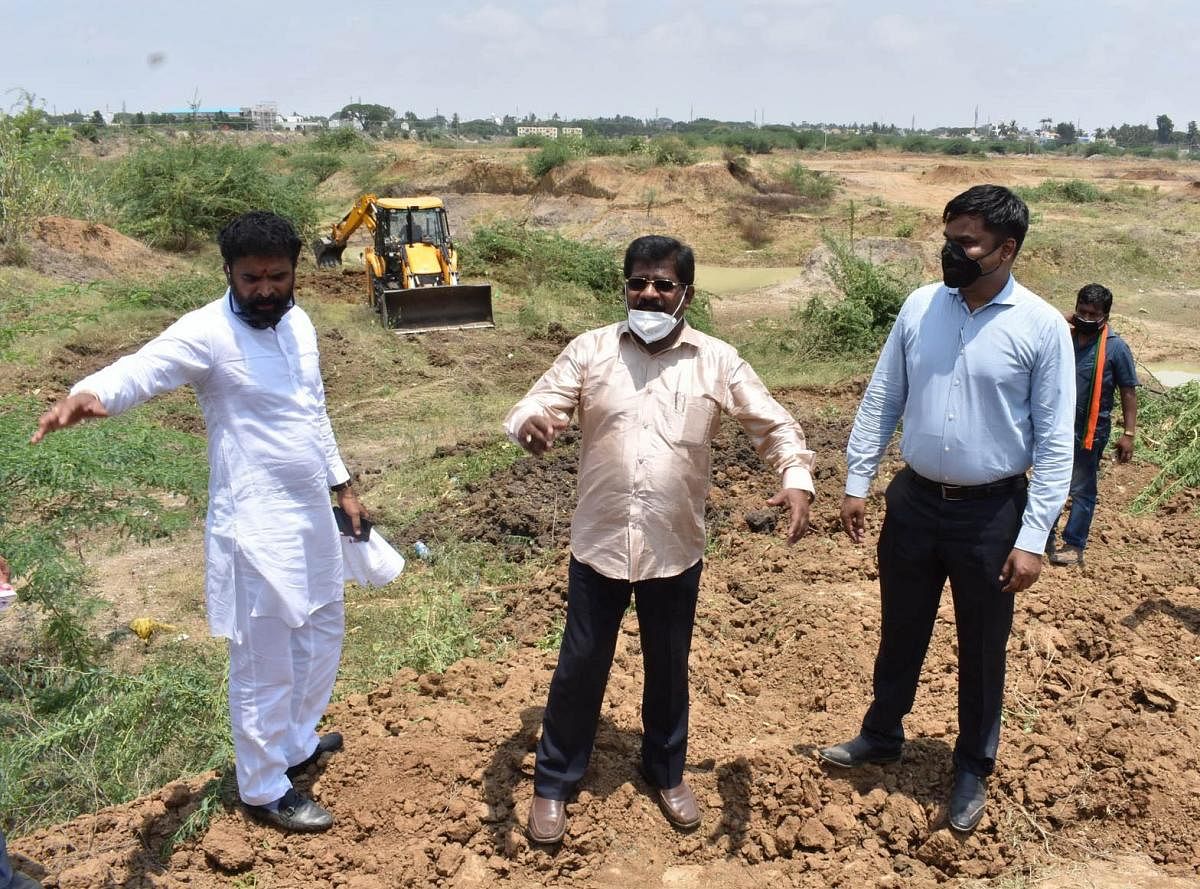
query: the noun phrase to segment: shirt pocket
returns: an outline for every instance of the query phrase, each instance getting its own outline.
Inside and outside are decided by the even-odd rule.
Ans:
[[[677,441],[684,446],[693,447],[706,445],[710,442],[717,418],[718,406],[712,399],[702,396],[690,396],[678,392],[675,396],[675,429]]]

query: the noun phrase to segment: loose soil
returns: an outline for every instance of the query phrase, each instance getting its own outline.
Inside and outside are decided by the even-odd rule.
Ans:
[[[569,434],[545,460],[524,459],[481,482],[440,513],[401,530],[400,540],[481,539],[542,565],[525,586],[471,593],[481,634],[500,643],[440,674],[401,673],[369,694],[352,695],[329,709],[326,725],[346,735],[346,748],[298,782],[334,812],[338,822],[327,835],[285,836],[247,820],[236,808],[232,775],[198,775],[146,797],[13,840],[14,858],[49,887],[277,887],[510,886],[681,887],[998,885],[1183,888],[1200,880],[1200,644],[1200,522],[1195,491],[1183,494],[1158,516],[1130,516],[1125,507],[1152,475],[1147,466],[1106,467],[1087,566],[1045,570],[1037,585],[1019,597],[1010,650],[1005,720],[987,816],[972,837],[957,837],[944,824],[955,729],[956,649],[949,596],[940,612],[901,765],[826,773],[813,758],[813,748],[854,735],[867,703],[879,621],[874,549],[850,545],[837,526],[844,443],[859,392],[849,389],[783,392],[817,454],[818,491],[810,534],[791,549],[774,532],[754,533],[775,483],[736,428],[729,425],[715,443],[708,521],[711,530],[691,661],[692,713],[687,775],[705,811],[701,828],[683,835],[667,826],[637,771],[641,669],[636,621],[629,617],[622,629],[591,768],[569,809],[569,836],[557,850],[531,846],[521,830],[530,799],[534,748],[564,612],[567,533],[574,500],[577,441]],[[522,178],[524,152],[421,152],[401,146],[393,173],[425,191],[465,190],[448,198],[458,235],[495,214],[618,242],[648,230],[676,230],[710,260],[718,248],[729,258],[727,205],[751,194],[719,162],[666,170],[606,159],[564,172],[539,191]],[[931,157],[820,157],[853,199],[879,195],[917,209],[918,237],[934,244],[939,208],[957,189],[992,176],[1017,185],[1080,176],[1080,161],[999,158],[949,165]],[[479,348],[480,338],[453,332],[422,338],[429,369],[473,386],[531,381],[570,334],[550,328],[539,336]],[[86,265],[89,278],[163,267],[163,256],[102,226],[50,218],[39,232],[34,266],[59,279]],[[1140,358],[1155,345],[1164,360],[1190,360],[1196,352],[1186,324],[1167,329],[1194,292],[1131,295],[1123,326]],[[99,586],[137,588],[119,615],[154,608],[154,579],[195,569],[199,544],[192,534],[187,564],[167,550],[115,556],[99,573]],[[131,346],[114,342],[58,350],[35,375],[45,398]],[[344,335],[325,328],[321,345],[332,412],[344,408],[357,391]],[[219,781],[224,805],[205,833],[163,857],[163,843],[197,807],[207,782]],[[302,267],[302,298],[351,303],[365,302],[361,271],[317,276]],[[1166,192],[1195,194],[1198,184],[1107,159],[1089,178],[1162,180]],[[354,455],[364,474],[386,469],[386,442]],[[194,604],[177,624],[183,632],[203,631]],[[794,234],[796,265],[812,250],[810,235]],[[813,226],[799,214],[777,221],[799,233]],[[869,504],[872,535],[883,515],[880,496]],[[781,289],[758,300],[764,306],[791,302]],[[456,447],[464,452],[493,440],[486,432]],[[382,374],[395,356],[379,355],[371,367]],[[912,260],[930,259],[922,241]]]
[[[183,267],[181,262],[168,258],[164,262],[164,255],[106,225],[60,216],[49,216],[36,219],[29,234],[30,266],[42,274],[63,280],[86,282],[99,278],[132,277],[151,272],[163,272]]]
[[[1122,508],[1148,477],[1144,466],[1106,468],[1092,548],[1084,568],[1045,570],[1037,586],[1020,596],[1010,649],[1007,710],[988,813],[974,835],[963,839],[946,828],[943,806],[951,781],[956,689],[953,617],[948,595],[935,631],[902,765],[826,773],[813,758],[814,747],[853,735],[866,704],[879,625],[873,549],[851,546],[836,528],[841,451],[856,391],[790,391],[782,399],[799,416],[818,455],[818,488],[812,533],[790,550],[775,534],[750,532],[745,516],[762,508],[774,485],[739,430],[727,426],[714,448],[714,485],[707,516],[712,531],[692,653],[692,714],[687,776],[705,809],[705,823],[692,834],[675,833],[663,820],[637,770],[641,673],[636,622],[630,616],[623,626],[591,767],[573,803],[567,838],[557,850],[531,846],[521,830],[531,795],[533,750],[555,654],[544,642],[563,619],[567,525],[574,495],[576,445],[570,435],[545,460],[525,459],[476,486],[461,503],[401,536],[474,538],[510,545],[512,555],[556,552],[559,558],[524,588],[508,590],[498,604],[480,594],[478,617],[511,643],[438,674],[401,673],[388,685],[331,706],[326,723],[346,735],[346,747],[299,782],[338,816],[332,832],[315,836],[284,836],[249,821],[236,808],[229,776],[204,776],[164,788],[160,793],[21,838],[13,844],[17,857],[52,887],[233,886],[238,874],[260,886],[544,886],[575,880],[589,886],[932,886],[1034,871],[1060,875],[1045,885],[1075,885],[1065,875],[1091,872],[1097,885],[1192,886],[1200,873],[1200,720],[1196,715],[1200,574],[1194,556],[1200,537],[1194,493],[1177,500],[1162,517],[1130,517]],[[207,778],[223,778],[225,807],[203,836],[159,860],[161,844],[192,810]],[[877,527],[883,504],[876,494],[869,514]]]

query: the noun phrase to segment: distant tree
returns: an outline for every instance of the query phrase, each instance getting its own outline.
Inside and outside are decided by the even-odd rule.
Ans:
[[[1169,144],[1172,140],[1174,130],[1173,123],[1169,116],[1161,114],[1156,117],[1157,138],[1157,142],[1161,144]]]
[[[365,103],[352,103],[345,106],[333,116],[342,119],[350,119],[358,121],[362,126],[364,131],[379,130],[387,123],[395,118],[396,112],[390,107],[377,104]]]
[[[138,111],[134,116],[133,124],[138,125],[146,125],[146,118],[144,112]]]
[[[1114,137],[1118,145],[1122,147],[1132,148],[1152,145],[1155,140],[1155,132],[1148,126],[1144,124],[1135,125],[1123,124],[1114,133],[1110,132]]]
[[[1053,124],[1053,120],[1049,117],[1045,117],[1040,120],[1041,130],[1049,130]]]
[[[1200,146],[1200,131],[1197,126],[1197,122],[1194,120],[1189,122],[1187,132],[1187,142],[1189,147],[1194,149]]]
[[[99,110],[94,110],[90,119],[91,123],[98,128],[106,126],[106,123],[103,116]]]
[[[1060,144],[1067,145],[1075,143],[1077,136],[1077,131],[1075,126],[1069,122],[1061,122],[1056,126],[1055,131],[1058,135]]]
[[[458,113],[454,112],[451,119],[451,124],[453,129],[456,133],[459,131],[460,121],[460,117]]]
[[[1105,131],[1103,127],[1097,127],[1093,134],[1094,139],[1099,140],[1105,137]]]

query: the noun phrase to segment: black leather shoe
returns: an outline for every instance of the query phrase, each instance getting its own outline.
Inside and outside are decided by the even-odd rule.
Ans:
[[[828,764],[842,768],[855,768],[870,764],[888,764],[900,761],[901,753],[899,749],[893,750],[881,747],[859,735],[845,743],[817,749],[816,754],[819,759]]]
[[[528,835],[532,841],[542,844],[552,844],[560,842],[565,834],[566,824],[565,802],[558,800],[552,800],[535,794],[528,819]]]
[[[956,774],[954,786],[949,800],[949,824],[952,829],[965,833],[973,831],[982,818],[986,805],[986,779],[968,772],[959,770]]]
[[[256,806],[243,803],[246,812],[258,820],[289,832],[318,832],[326,830],[332,826],[333,819],[330,813],[314,801],[303,796],[293,788],[289,790],[276,804]]]
[[[340,751],[343,746],[343,739],[339,732],[330,732],[319,736],[318,744],[315,751],[307,758],[301,762],[286,769],[285,774],[289,779],[293,779],[304,773],[308,768],[316,763],[321,754]]]

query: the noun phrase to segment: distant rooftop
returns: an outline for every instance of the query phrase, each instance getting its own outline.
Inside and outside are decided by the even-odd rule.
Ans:
[[[194,113],[200,115],[214,115],[220,112],[230,115],[236,116],[242,113],[242,108],[214,108],[210,109],[202,108],[194,109],[188,108],[181,110],[169,110],[159,113],[181,116],[190,115]]]

